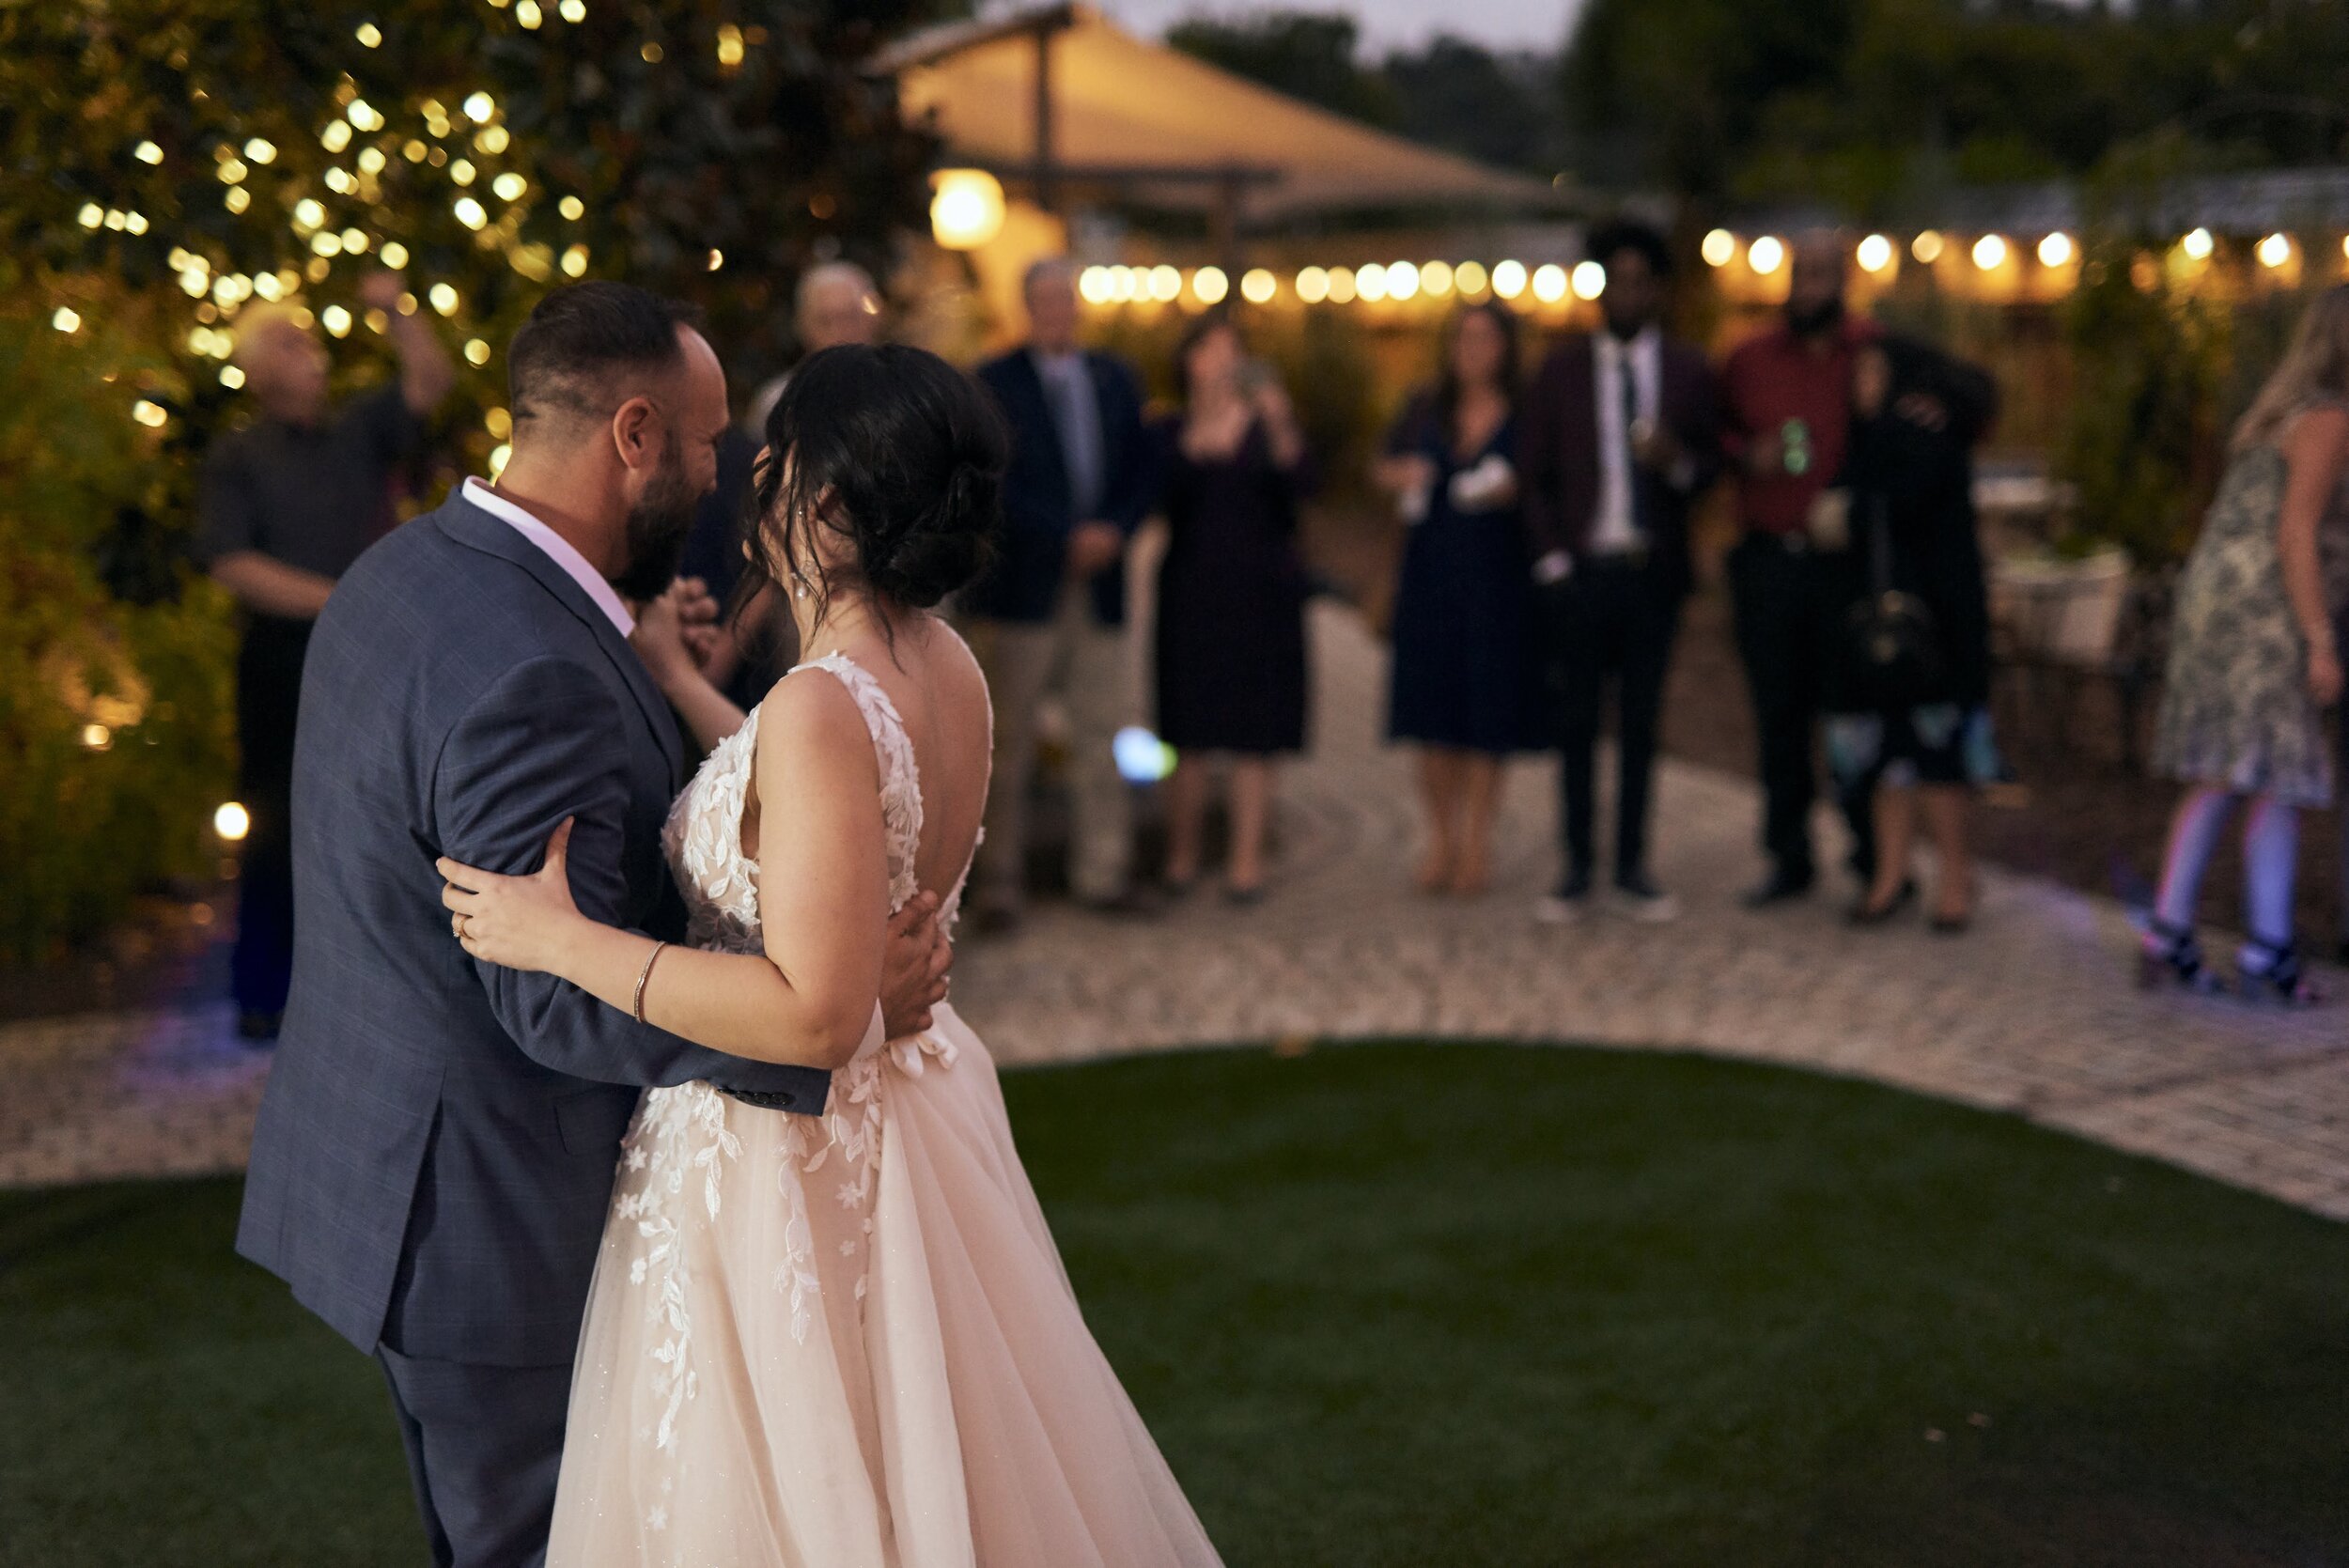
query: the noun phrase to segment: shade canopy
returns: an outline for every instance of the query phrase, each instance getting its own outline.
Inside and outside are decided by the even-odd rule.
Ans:
[[[1495,168],[1359,124],[1120,29],[1085,5],[1061,5],[932,29],[909,38],[876,60],[876,68],[897,76],[902,104],[912,116],[931,116],[952,156],[1024,179],[1042,178],[1066,186],[1102,187],[1151,206],[1208,210],[1237,196],[1249,219],[1272,221],[1349,210],[1440,207],[1515,210],[1553,207],[1563,198],[1548,181]],[[1050,52],[1049,161],[1038,169],[1037,82],[1040,50]]]

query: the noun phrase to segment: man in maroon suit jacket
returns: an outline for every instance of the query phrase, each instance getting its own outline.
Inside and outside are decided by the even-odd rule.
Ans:
[[[1651,784],[1664,683],[1683,600],[1692,582],[1688,523],[1692,505],[1719,470],[1719,424],[1716,383],[1703,353],[1661,331],[1672,257],[1663,236],[1644,225],[1622,223],[1593,232],[1588,253],[1606,269],[1601,334],[1568,336],[1548,355],[1529,393],[1520,420],[1522,498],[1541,594],[1560,731],[1563,877],[1539,913],[1548,921],[1573,921],[1587,908],[1593,883],[1594,754],[1605,686],[1618,686],[1620,768],[1613,874],[1616,891],[1636,919],[1670,921],[1678,907],[1650,876],[1646,859]]]

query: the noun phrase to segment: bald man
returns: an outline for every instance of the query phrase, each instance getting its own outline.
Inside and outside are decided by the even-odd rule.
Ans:
[[[455,384],[455,365],[420,313],[401,314],[402,285],[397,275],[382,272],[362,281],[361,304],[384,311],[399,370],[396,381],[331,406],[328,355],[303,314],[288,306],[249,306],[239,323],[235,357],[256,415],[246,427],[219,438],[208,455],[200,493],[196,557],[242,606],[245,625],[238,661],[239,795],[252,820],[243,849],[232,986],[241,1036],[258,1046],[274,1038],[286,1005],[292,956],[292,872],[288,825],[298,695],[311,627],[338,578],[391,523],[394,472],[420,442],[423,422]]]

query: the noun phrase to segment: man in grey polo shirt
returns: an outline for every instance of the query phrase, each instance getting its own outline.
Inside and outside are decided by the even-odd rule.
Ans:
[[[251,307],[241,321],[235,357],[257,411],[251,423],[218,439],[208,455],[201,489],[197,559],[243,608],[246,619],[238,661],[239,795],[252,821],[243,854],[232,986],[242,1036],[257,1043],[273,1038],[290,981],[293,911],[288,829],[294,731],[303,660],[312,625],[337,579],[392,521],[390,487],[396,468],[418,445],[423,422],[453,387],[455,365],[420,313],[401,313],[402,284],[396,274],[377,273],[361,284],[363,305],[383,311],[400,371],[397,382],[329,405],[327,353],[303,318],[287,308]]]

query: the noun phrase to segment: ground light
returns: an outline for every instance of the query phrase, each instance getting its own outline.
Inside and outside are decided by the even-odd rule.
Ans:
[[[1146,728],[1136,725],[1119,729],[1112,740],[1112,753],[1120,776],[1133,784],[1156,783],[1171,775],[1177,762],[1177,752]]]

